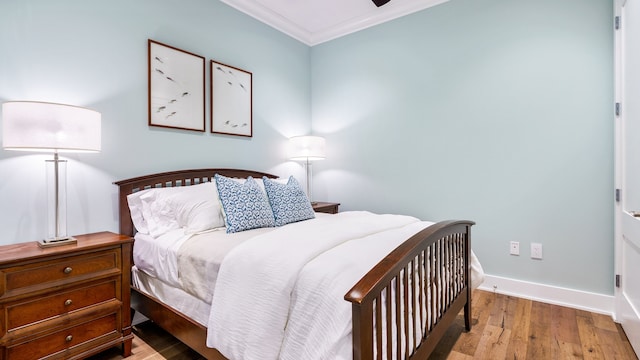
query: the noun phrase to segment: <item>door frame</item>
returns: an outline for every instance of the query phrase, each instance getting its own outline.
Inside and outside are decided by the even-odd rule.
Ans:
[[[630,281],[629,274],[624,274],[624,258],[623,249],[624,245],[623,230],[623,224],[630,224],[631,220],[635,226],[637,220],[632,218],[625,210],[625,198],[624,193],[626,189],[625,176],[625,110],[618,112],[614,106],[614,187],[622,191],[622,195],[616,194],[614,198],[614,268],[616,276],[623,275],[621,281]],[[640,0],[614,0],[614,19],[619,18],[621,23],[621,30],[614,30],[614,103],[625,105],[625,64],[624,33],[625,19],[622,9],[628,2]],[[622,325],[629,338],[636,353],[640,355],[640,344],[637,340],[634,345],[634,339],[640,339],[640,317],[630,302],[626,298],[624,291],[624,285],[620,286],[614,286],[614,320]],[[636,236],[640,236],[640,231],[636,231]],[[640,228],[640,226],[633,227]]]

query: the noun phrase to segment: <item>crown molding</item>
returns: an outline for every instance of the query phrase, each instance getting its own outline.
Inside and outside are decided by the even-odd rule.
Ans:
[[[367,14],[353,18],[340,24],[330,27],[325,30],[311,34],[312,38],[308,45],[313,46],[325,42],[374,26],[438,5],[450,1],[448,0],[418,0],[405,3],[397,3],[392,0],[381,8],[377,8]]]
[[[222,2],[234,8],[239,11],[248,15],[308,45],[310,45],[311,33],[270,9],[255,1],[247,0],[219,0]]]
[[[441,4],[450,0],[416,0],[408,2],[394,2],[393,0],[380,8],[375,8],[371,11],[363,15],[352,18],[347,21],[334,25],[330,25],[325,29],[320,31],[312,32],[306,29],[256,1],[248,0],[220,0],[224,3],[244,13],[309,46],[314,46],[382,23],[419,11]]]

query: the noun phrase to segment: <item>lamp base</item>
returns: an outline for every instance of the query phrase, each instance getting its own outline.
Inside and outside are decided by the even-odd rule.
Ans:
[[[44,248],[74,244],[77,244],[77,239],[73,237],[65,237],[63,238],[55,238],[43,240],[39,240],[38,243],[39,247]]]

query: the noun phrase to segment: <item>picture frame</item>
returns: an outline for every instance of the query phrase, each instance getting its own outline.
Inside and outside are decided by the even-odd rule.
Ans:
[[[210,60],[210,88],[211,106],[210,110],[211,114],[211,132],[213,133],[248,137],[252,137],[253,133],[252,118],[252,73],[248,71],[229,65],[214,60]]]
[[[205,132],[205,58],[200,56],[154,40],[148,39],[148,126],[189,130]]]

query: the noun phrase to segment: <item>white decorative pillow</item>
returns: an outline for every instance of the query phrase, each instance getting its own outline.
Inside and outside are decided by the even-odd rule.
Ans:
[[[175,213],[171,208],[167,206],[166,202],[160,201],[156,201],[156,198],[162,199],[164,197],[175,191],[174,188],[158,188],[143,194],[141,197],[143,208],[143,213],[148,226],[149,233],[152,237],[156,238],[171,230],[177,229],[180,227],[177,222],[177,218]]]
[[[167,200],[174,206],[177,216],[178,224],[185,229],[185,233],[189,234],[225,226],[222,216],[222,206],[219,199],[216,184],[212,182],[208,182],[200,184],[186,187],[184,192],[180,192]]]
[[[315,218],[315,213],[310,202],[302,189],[294,177],[290,176],[286,185],[263,176],[263,180],[267,196],[275,218],[275,226],[281,226],[290,223]]]
[[[128,204],[130,211],[131,218],[134,226],[139,233],[149,234],[148,225],[146,220],[144,216],[143,207],[142,201],[140,197],[151,190],[151,189],[136,192],[128,195],[127,198]]]
[[[157,237],[173,229],[184,228],[186,234],[194,233],[224,226],[224,222],[222,218],[221,205],[217,195],[216,185],[210,181],[196,185],[153,189],[155,190],[141,196],[144,212],[148,224],[149,232],[152,236]]]
[[[252,177],[248,177],[244,184],[233,179],[216,174],[215,177],[219,195],[226,217],[227,233],[233,233],[256,228],[269,227],[273,227],[275,222],[271,208],[264,193],[258,184]]]

